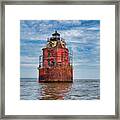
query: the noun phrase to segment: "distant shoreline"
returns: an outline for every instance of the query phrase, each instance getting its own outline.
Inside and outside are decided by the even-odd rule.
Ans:
[[[73,80],[100,80],[100,78],[85,78],[81,79],[83,78],[77,79],[79,78]],[[39,79],[37,78],[19,78],[22,79]]]

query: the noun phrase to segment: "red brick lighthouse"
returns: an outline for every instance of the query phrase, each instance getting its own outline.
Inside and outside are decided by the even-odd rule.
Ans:
[[[71,58],[68,48],[66,47],[66,43],[64,39],[60,37],[60,35],[56,30],[55,33],[52,34],[52,38],[51,36],[47,41],[47,44],[45,48],[42,49],[43,53],[43,55],[39,56],[39,68],[38,66],[39,74],[39,82],[73,82],[73,66],[72,68]]]

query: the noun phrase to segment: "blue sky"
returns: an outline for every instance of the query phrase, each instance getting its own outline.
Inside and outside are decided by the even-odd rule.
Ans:
[[[37,71],[38,63],[38,58],[42,51],[42,48],[46,45],[47,41],[47,37],[48,39],[55,30],[56,30],[60,33],[62,38],[64,38],[67,44],[69,51],[73,53],[73,61],[74,75],[74,79],[99,79],[100,77],[100,21],[98,20],[21,20],[20,23],[20,77],[23,78],[37,78],[38,76],[38,69]]]

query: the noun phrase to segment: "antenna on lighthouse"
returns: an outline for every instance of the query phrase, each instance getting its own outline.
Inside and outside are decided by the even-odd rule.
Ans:
[[[56,32],[51,35],[53,36],[57,37],[55,36],[60,36],[60,34],[56,31],[54,31]]]

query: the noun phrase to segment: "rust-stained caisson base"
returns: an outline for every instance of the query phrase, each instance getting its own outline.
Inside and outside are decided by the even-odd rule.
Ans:
[[[46,68],[40,68],[39,71],[39,82],[73,82],[73,78],[72,75],[73,77],[72,72],[72,66],[54,66],[56,67]]]
[[[56,82],[63,83],[73,83],[73,81],[61,81],[55,80],[57,81],[51,81],[39,80],[39,83],[58,83]]]

